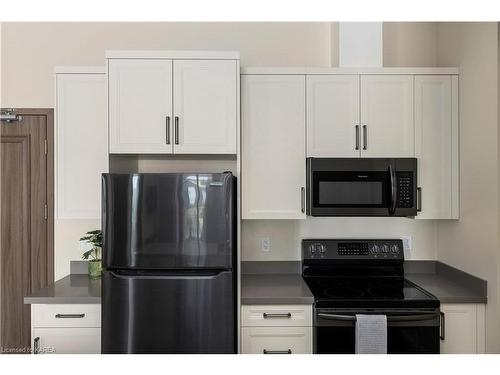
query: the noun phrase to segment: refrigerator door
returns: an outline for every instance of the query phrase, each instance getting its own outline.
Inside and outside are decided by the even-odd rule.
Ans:
[[[103,259],[104,267],[110,269],[151,269],[208,268],[231,269],[233,265],[233,251],[236,237],[235,230],[236,203],[235,198],[235,178],[231,173],[211,174],[103,174],[102,180],[103,186]]]
[[[102,316],[102,353],[206,353],[210,354],[221,353],[236,353],[234,282],[232,272],[228,271],[185,271],[181,272],[147,271],[105,271],[103,277]]]

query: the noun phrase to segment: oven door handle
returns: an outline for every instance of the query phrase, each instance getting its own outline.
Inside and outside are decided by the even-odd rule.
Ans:
[[[401,315],[391,315],[387,316],[387,322],[404,322],[421,321],[430,320],[441,316],[437,314],[423,314]],[[356,315],[343,315],[322,313],[318,313],[317,316],[324,319],[331,320],[343,321],[347,321],[356,322]]]
[[[392,215],[395,213],[397,200],[396,176],[396,175],[395,171],[392,165],[389,165],[390,184],[391,186],[391,201],[389,209],[389,214]]]

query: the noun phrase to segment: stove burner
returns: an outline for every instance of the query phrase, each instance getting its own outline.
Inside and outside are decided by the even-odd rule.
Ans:
[[[363,296],[363,292],[360,290],[347,287],[330,287],[325,289],[324,294],[329,297],[336,298],[358,298]]]
[[[403,293],[402,288],[400,288],[393,286],[386,285],[384,286],[376,286],[368,288],[368,293],[375,297],[383,299],[403,298]]]

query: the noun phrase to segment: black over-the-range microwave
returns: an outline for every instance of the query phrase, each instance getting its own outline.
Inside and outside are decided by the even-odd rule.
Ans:
[[[384,216],[413,217],[417,215],[420,189],[417,188],[417,159],[413,158],[307,158],[307,214],[311,216]]]

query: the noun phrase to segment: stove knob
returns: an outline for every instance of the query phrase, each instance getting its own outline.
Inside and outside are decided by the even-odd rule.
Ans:
[[[316,251],[316,246],[314,245],[310,245],[309,250],[311,255],[314,255]]]
[[[385,243],[382,247],[382,252],[384,253],[388,253],[389,251],[389,246],[386,244]]]
[[[321,243],[319,250],[320,253],[323,254],[326,252],[326,247],[322,244]]]
[[[399,250],[398,245],[395,244],[391,246],[391,252],[395,254],[399,252]]]
[[[374,244],[371,249],[371,253],[373,254],[377,254],[379,251],[379,246],[375,244]]]

